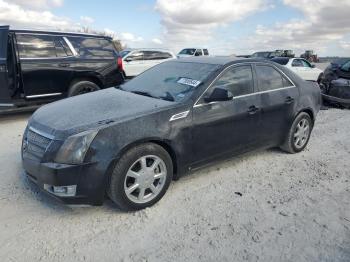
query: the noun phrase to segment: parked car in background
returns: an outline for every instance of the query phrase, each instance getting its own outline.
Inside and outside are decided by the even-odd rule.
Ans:
[[[321,80],[321,86],[323,99],[328,102],[333,103],[350,108],[350,58],[342,58],[334,61],[326,68],[323,76]]]
[[[176,59],[176,56],[170,51],[162,49],[125,49],[120,52],[123,62],[123,66],[125,77],[129,78],[134,77],[140,74],[146,70],[158,64],[171,59]]]
[[[251,55],[250,58],[257,58],[266,59],[270,59],[277,56],[280,56],[280,53],[273,51],[262,51],[260,52],[256,52]]]
[[[177,57],[180,58],[196,56],[209,56],[209,52],[208,49],[196,48],[185,48],[178,53]]]
[[[298,75],[303,79],[309,81],[315,81],[319,83],[321,80],[323,74],[322,70],[317,68],[305,59],[301,58],[275,57],[277,58],[272,58],[271,60],[284,66],[288,68],[294,72]]]
[[[102,204],[106,193],[122,210],[136,210],[151,206],[162,198],[173,178],[177,178],[188,171],[218,160],[259,148],[280,147],[291,154],[301,152],[307,145],[321,102],[320,88],[314,83],[305,81],[282,66],[267,60],[255,59],[233,59],[229,57],[203,57],[179,59],[165,62],[153,67],[137,77],[126,82],[118,88],[112,88],[67,99],[44,106],[33,114],[23,135],[22,154],[23,166],[29,179],[50,194],[68,203]]]
[[[66,97],[73,96],[121,84],[124,80],[120,60],[111,38],[102,36],[76,33],[22,30],[10,30],[8,26],[1,26],[0,31],[0,109],[15,109],[22,106],[35,105],[52,101]]]

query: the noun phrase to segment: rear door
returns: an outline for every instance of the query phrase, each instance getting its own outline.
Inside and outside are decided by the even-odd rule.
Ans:
[[[58,77],[57,70],[61,70],[60,59],[56,55],[54,40],[52,36],[47,34],[16,33],[16,38],[22,73],[23,85],[23,89],[26,99],[32,99],[44,97],[51,97],[60,96],[63,92],[63,86],[58,87],[54,83],[62,81]]]
[[[294,116],[295,108],[299,95],[299,89],[294,85],[290,79],[274,66],[265,64],[256,64],[255,68],[257,79],[259,92],[261,107],[261,128],[258,133],[260,142],[266,145],[278,145],[285,136],[287,131],[289,128]]]
[[[9,102],[10,98],[8,86],[8,74],[7,61],[7,57],[8,41],[9,27],[7,26],[0,26],[0,107],[2,103],[2,107],[3,106]]]

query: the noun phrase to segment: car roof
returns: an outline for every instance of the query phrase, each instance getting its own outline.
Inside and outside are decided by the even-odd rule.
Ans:
[[[225,65],[252,62],[250,63],[257,62],[262,62],[271,64],[275,64],[269,60],[262,59],[248,58],[244,58],[232,56],[202,56],[200,57],[191,57],[181,58],[175,61],[181,62],[196,63],[198,63],[220,65]]]
[[[85,33],[75,32],[54,31],[40,30],[21,29],[10,29],[10,32],[21,33],[30,33],[41,34],[60,35],[66,35],[75,36],[92,37],[101,38],[112,39],[112,37],[102,35]]]
[[[141,51],[139,50],[146,51],[162,51],[171,52],[170,50],[162,48],[126,48],[121,51]]]

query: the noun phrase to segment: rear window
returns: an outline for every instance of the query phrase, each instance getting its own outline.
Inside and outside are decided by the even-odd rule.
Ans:
[[[205,56],[206,54],[206,56],[209,55],[208,49],[204,49],[203,51]]]
[[[36,35],[22,34],[18,34],[16,35],[18,50],[20,58],[43,58],[56,57],[55,45],[54,44],[52,36],[46,35]]]
[[[161,51],[144,51],[144,60],[160,60],[172,58],[172,55],[170,53]]]
[[[271,59],[272,61],[277,63],[281,65],[288,65],[286,64],[290,61],[289,60],[288,58],[275,58]]]
[[[67,37],[72,44],[75,49],[78,53],[81,56],[89,58],[112,58],[115,56],[116,52],[113,45],[112,41],[106,39],[100,38],[77,37]]]
[[[54,43],[56,51],[57,58],[58,57],[62,57],[73,56],[73,54],[71,50],[64,39],[60,36],[54,36],[53,39],[54,39]]]

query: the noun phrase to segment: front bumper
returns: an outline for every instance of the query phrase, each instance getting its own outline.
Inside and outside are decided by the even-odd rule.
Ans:
[[[324,100],[340,104],[347,106],[350,106],[350,99],[346,99],[337,97],[324,94],[322,94],[322,96]]]
[[[48,194],[66,204],[77,204],[100,205],[103,203],[104,192],[100,192],[100,190],[93,181],[86,180],[85,174],[88,174],[90,169],[93,169],[95,164],[91,163],[79,165],[70,165],[54,163],[41,163],[34,160],[23,158],[23,166],[26,176],[41,189]],[[48,189],[54,187],[73,186],[76,185],[76,191],[74,196],[64,196],[57,194]]]

